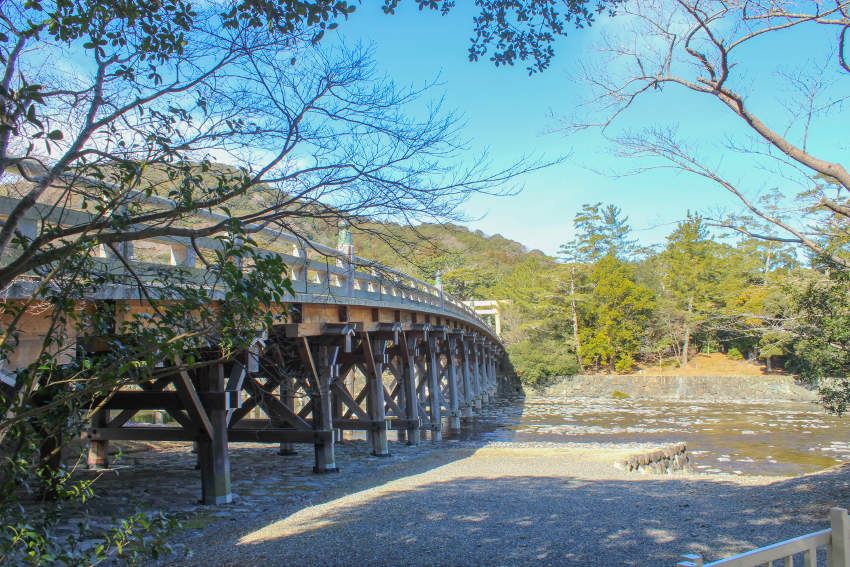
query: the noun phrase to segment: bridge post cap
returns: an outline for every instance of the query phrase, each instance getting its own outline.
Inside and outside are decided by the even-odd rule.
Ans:
[[[361,324],[354,322],[350,322],[346,323],[323,323],[322,330],[323,334],[346,335],[353,335],[357,332],[358,328]]]
[[[442,336],[443,339],[447,338],[448,333],[450,329],[445,325],[431,325],[431,333],[443,335]]]

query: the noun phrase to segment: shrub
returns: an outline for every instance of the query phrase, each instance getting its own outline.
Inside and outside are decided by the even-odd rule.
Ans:
[[[619,390],[614,390],[611,394],[611,398],[621,400],[630,398],[630,395],[626,393]]]
[[[624,354],[617,360],[615,364],[615,368],[616,372],[621,373],[625,373],[631,371],[635,364],[634,358],[629,354]]]
[[[738,348],[734,347],[733,347],[728,350],[727,355],[730,358],[734,360],[741,360],[744,358],[743,355]]]
[[[549,378],[573,375],[579,372],[579,366],[575,356],[564,343],[551,340],[537,341],[526,340],[507,347],[510,359],[522,383],[530,386],[541,385]]]

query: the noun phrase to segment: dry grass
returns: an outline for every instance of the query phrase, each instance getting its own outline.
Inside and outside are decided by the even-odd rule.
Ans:
[[[722,353],[714,353],[710,354],[700,354],[690,360],[687,366],[679,367],[673,360],[659,365],[639,367],[636,373],[645,375],[660,376],[759,376],[770,374],[781,375],[785,372],[775,371],[768,373],[764,365],[751,363],[745,360],[735,360]]]

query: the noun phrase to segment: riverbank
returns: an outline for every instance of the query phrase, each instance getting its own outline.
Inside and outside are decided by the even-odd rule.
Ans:
[[[280,456],[273,445],[234,444],[231,451],[234,504],[209,508],[198,504],[199,480],[190,443],[131,444],[114,471],[101,473],[87,518],[72,513],[73,522],[91,520],[107,526],[111,517],[132,512],[133,507],[180,517],[184,527],[167,536],[178,552],[157,565],[344,564],[381,565],[674,565],[681,553],[698,552],[713,559],[825,527],[828,507],[850,504],[850,467],[829,464],[850,460],[846,426],[814,413],[812,404],[704,405],[595,399],[499,399],[466,426],[461,435],[412,447],[392,441],[390,458],[371,457],[366,441],[349,440],[337,447],[338,474],[312,475],[312,447],[300,445],[298,455]],[[628,472],[621,464],[631,456],[665,446],[671,441],[686,441],[694,463],[689,473]],[[796,462],[818,473],[802,475],[786,474]]]
[[[700,401],[721,402],[770,401],[816,401],[817,393],[798,383],[793,376],[784,375],[736,376],[721,375],[709,376],[670,376],[634,375],[581,375],[560,378],[537,390],[530,390],[529,395],[546,396],[605,398]]]
[[[327,488],[311,505],[293,505],[274,493],[253,501],[248,510],[215,512],[216,522],[185,536],[184,542],[194,553],[183,564],[245,565],[249,564],[398,565],[673,565],[681,553],[698,552],[712,559],[823,528],[829,506],[847,504],[850,468],[844,467],[792,479],[683,474],[669,475],[633,475],[612,468],[610,448],[596,446],[556,448],[517,444],[502,444],[470,450],[462,445],[424,454],[409,465],[411,474],[396,475],[386,469]]]

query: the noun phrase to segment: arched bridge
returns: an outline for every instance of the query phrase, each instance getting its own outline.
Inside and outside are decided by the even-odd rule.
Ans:
[[[388,456],[388,433],[394,432],[409,444],[418,444],[424,432],[434,441],[441,439],[444,426],[456,431],[497,393],[503,349],[495,331],[471,309],[435,286],[355,256],[349,240],[343,238],[337,250],[276,231],[257,228],[257,234],[275,243],[275,251],[291,269],[295,293],[281,308],[290,314],[287,322],[258,338],[250,350],[233,359],[196,370],[181,370],[181,366],[155,380],[124,388],[102,402],[84,436],[89,444],[89,466],[107,467],[108,443],[113,440],[194,441],[197,445],[204,503],[215,504],[231,501],[229,442],[262,442],[279,444],[281,454],[292,452],[294,443],[314,445],[316,473],[337,471],[333,446],[344,430],[366,431],[373,455]],[[193,242],[175,237],[160,237],[123,250],[137,275],[158,266],[138,253],[144,245],[166,250],[171,265],[197,272],[201,282],[204,272],[196,267],[196,253],[221,248],[219,240],[200,238]],[[98,290],[90,301],[110,303],[119,319],[147,309],[135,285]],[[20,225],[22,233],[38,231],[42,223],[74,224],[90,221],[88,213],[37,205]],[[14,368],[25,366],[40,346],[40,315],[28,313],[21,322],[23,333],[9,364]],[[2,293],[7,302],[29,298],[38,282],[24,278]],[[136,422],[133,418],[146,409],[170,416],[166,424]],[[130,268],[104,252],[101,260],[117,271]],[[8,214],[16,201],[0,197],[0,215]],[[211,220],[221,218],[207,213]]]

